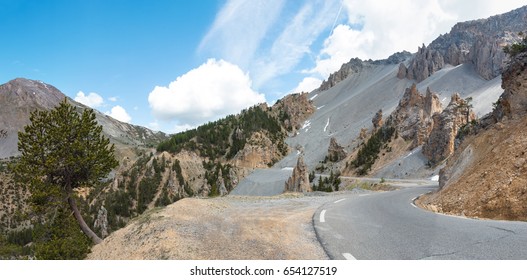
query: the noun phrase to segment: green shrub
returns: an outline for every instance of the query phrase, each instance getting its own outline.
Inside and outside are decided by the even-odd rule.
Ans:
[[[527,52],[527,35],[525,35],[521,32],[518,34],[523,37],[519,42],[508,45],[503,48],[503,51],[511,57],[513,57],[521,53],[526,52]]]
[[[35,230],[33,232],[33,240],[35,244],[35,257],[38,259],[55,260],[78,259],[84,259],[90,251],[91,242],[83,233],[80,229],[78,224],[71,214],[71,212],[59,207],[54,218],[43,225],[35,226]]]

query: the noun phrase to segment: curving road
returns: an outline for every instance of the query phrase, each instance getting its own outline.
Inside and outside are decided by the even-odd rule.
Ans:
[[[402,188],[396,191],[356,195],[351,195],[327,204],[316,211],[313,220],[317,236],[330,258],[335,259],[492,259],[527,259],[527,222],[517,222],[477,220],[438,214],[423,210],[413,205],[413,199],[420,195],[435,189],[434,185]]]

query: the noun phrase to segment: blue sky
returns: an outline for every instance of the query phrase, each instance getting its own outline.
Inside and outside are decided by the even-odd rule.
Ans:
[[[287,93],[303,90],[312,90],[324,79],[352,57],[379,59],[384,58],[397,51],[407,50],[413,52],[423,43],[427,44],[440,34],[448,32],[455,22],[487,17],[522,6],[524,1],[506,1],[402,0],[398,1],[320,0],[298,1],[272,0],[213,0],[191,1],[161,0],[104,0],[0,0],[0,32],[3,38],[0,50],[0,84],[18,77],[40,80],[53,85],[69,96],[121,120],[168,132],[180,131],[240,110],[260,102],[272,103]]]

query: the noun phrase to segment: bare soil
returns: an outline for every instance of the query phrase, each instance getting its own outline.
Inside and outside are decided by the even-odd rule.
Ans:
[[[153,209],[131,221],[128,226],[113,233],[100,244],[93,247],[88,259],[185,259],[189,260],[208,259],[324,259],[328,258],[316,237],[312,224],[312,216],[318,207],[343,195],[342,193],[305,196],[301,194],[285,194],[274,197],[227,197],[211,199],[202,199],[190,198],[181,200],[164,208]]]
[[[417,201],[418,205],[427,209],[444,213],[479,218],[527,221],[527,116],[517,119],[504,121],[496,124],[491,128],[465,140],[460,148],[448,162],[446,167],[450,169],[451,178],[439,192],[424,196]]]

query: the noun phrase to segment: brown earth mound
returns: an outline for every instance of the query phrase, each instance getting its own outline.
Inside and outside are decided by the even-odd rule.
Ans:
[[[449,161],[443,174],[447,174],[451,178],[446,178],[446,184],[439,192],[424,196],[417,201],[421,207],[450,214],[482,218],[516,220],[527,221],[527,117],[523,117],[512,120],[508,120],[495,124],[489,129],[465,140],[459,150]]]

